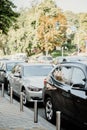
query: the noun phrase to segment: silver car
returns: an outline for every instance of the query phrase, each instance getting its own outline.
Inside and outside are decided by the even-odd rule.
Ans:
[[[43,55],[39,57],[38,56],[37,61],[40,63],[49,63],[53,64],[53,60],[52,56],[49,55],[45,56],[47,55]]]
[[[19,63],[23,63],[25,61],[17,60],[13,60],[4,59],[0,60],[0,86],[3,82],[4,84],[5,89],[7,89],[8,83],[8,76],[14,66]]]
[[[10,91],[10,87],[14,88],[13,89],[14,94],[17,94],[15,95],[20,96],[20,92],[23,92],[23,104],[26,104],[28,102],[34,102],[32,101],[37,100],[41,102],[42,102],[42,91],[44,84],[44,82],[43,84],[45,78],[52,69],[53,67],[53,65],[49,64],[43,64],[35,63],[31,64],[27,63],[23,63],[19,64],[14,67],[9,75],[9,79],[8,92],[9,95]]]

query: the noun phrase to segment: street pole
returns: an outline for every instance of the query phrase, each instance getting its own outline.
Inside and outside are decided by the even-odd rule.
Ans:
[[[63,46],[62,48],[62,58],[63,56]]]
[[[78,30],[77,33],[77,50],[78,48],[77,52],[78,56],[80,52],[80,33],[81,33],[85,34],[83,36],[87,35],[85,31],[82,30]],[[87,49],[86,47],[87,47],[87,46],[84,48],[86,48]]]
[[[61,119],[60,118],[61,113],[62,112],[58,111],[56,113],[56,130],[60,130]]]
[[[4,83],[2,83],[2,97],[4,97]]]
[[[78,39],[77,42],[77,46],[78,50],[77,53],[79,56],[79,47],[80,49],[79,44],[80,40],[79,39],[79,33],[76,34],[78,34],[77,39]]]

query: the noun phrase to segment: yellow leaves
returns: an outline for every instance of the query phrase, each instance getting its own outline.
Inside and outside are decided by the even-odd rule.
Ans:
[[[65,33],[66,27],[67,26],[62,27],[61,25],[66,25],[66,20],[65,16],[61,13],[59,12],[58,14],[57,9],[55,9],[56,13],[56,16],[55,17],[50,15],[46,15],[46,14],[40,16],[38,22],[39,20],[39,25],[37,29],[37,36],[38,40],[41,44],[40,43],[41,48],[45,50],[45,52],[47,48],[48,51],[51,50],[56,46],[60,46],[63,42],[65,40],[61,34],[64,33]],[[59,30],[57,30],[56,25],[57,22],[61,23],[60,24]],[[53,9],[52,9],[53,11],[55,10]]]
[[[60,39],[64,39],[63,36],[60,35],[65,32],[66,28],[61,26],[60,26],[59,30],[56,29],[56,25],[54,24],[59,21],[61,25],[64,24],[66,24],[66,20],[65,17],[55,5],[52,1],[48,0],[45,0],[45,2],[43,2],[40,4],[33,6],[31,9],[24,11],[24,9],[21,13],[20,17],[18,18],[17,25],[20,27],[16,30],[13,30],[13,28],[9,31],[8,36],[8,42],[9,40],[8,47],[9,47],[11,52],[14,51],[15,51],[14,44],[17,48],[16,51],[19,51],[19,49],[23,51],[30,46],[28,46],[31,42],[32,46],[40,45],[39,46],[40,48],[44,48],[46,51],[46,49],[51,50],[56,46],[59,45],[61,45],[63,40]]]

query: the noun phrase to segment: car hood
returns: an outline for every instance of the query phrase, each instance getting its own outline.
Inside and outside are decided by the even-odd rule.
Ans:
[[[43,88],[44,84],[44,80],[46,76],[40,76],[36,77],[38,76],[35,76],[27,78],[23,79],[26,81],[24,82],[30,83],[28,84],[34,87]]]

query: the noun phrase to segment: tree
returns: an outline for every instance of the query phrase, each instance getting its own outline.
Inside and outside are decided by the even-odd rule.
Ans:
[[[2,33],[7,34],[7,33],[9,29],[13,24],[16,20],[16,18],[20,15],[18,13],[13,10],[17,7],[9,0],[0,0],[0,29]]]
[[[17,24],[19,28],[16,29],[10,28],[10,30],[8,33],[8,48],[9,48],[11,53],[18,52],[23,52],[27,51],[27,52],[30,56],[30,53],[35,52],[35,53],[46,51],[46,48],[48,48],[48,52],[49,51],[53,50],[56,46],[61,46],[65,39],[66,27],[62,27],[61,25],[58,31],[56,27],[56,22],[59,21],[62,26],[62,24],[66,25],[66,19],[62,12],[61,13],[61,9],[57,8],[55,4],[52,0],[46,0],[41,3],[37,3],[35,4],[33,0],[32,6],[33,7],[28,10],[21,10],[20,15],[20,16],[17,20]]]
[[[79,13],[78,15],[79,19],[78,17],[79,24],[77,25],[79,25],[76,32],[74,40],[78,47],[78,49],[84,52],[87,51],[86,48],[87,50],[87,42],[86,44],[87,40],[87,13]]]
[[[49,51],[53,50],[56,46],[61,46],[65,40],[66,38],[66,36],[67,22],[66,18],[61,11],[61,9],[57,8],[55,4],[52,0],[48,0],[48,1],[45,0],[43,4],[42,2],[41,5],[37,8],[42,10],[38,21],[39,21],[39,22],[38,26],[39,24],[37,31],[38,29],[38,38],[42,51]],[[59,23],[61,25],[56,25]],[[65,26],[62,26],[63,25]]]
[[[74,26],[73,25],[78,28],[79,22],[79,18],[78,14],[74,13],[71,11],[65,11],[64,14],[66,16],[67,22],[70,26]]]

